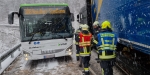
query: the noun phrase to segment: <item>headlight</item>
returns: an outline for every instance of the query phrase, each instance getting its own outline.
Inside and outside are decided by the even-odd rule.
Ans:
[[[30,56],[30,53],[29,53],[25,51],[23,51],[24,56],[26,57]]]
[[[71,51],[71,49],[68,49],[68,51]]]
[[[28,59],[29,58],[25,58],[26,62]]]
[[[66,49],[66,53],[70,55],[72,54],[72,45]]]
[[[72,45],[65,50],[70,52],[71,50],[72,52]]]

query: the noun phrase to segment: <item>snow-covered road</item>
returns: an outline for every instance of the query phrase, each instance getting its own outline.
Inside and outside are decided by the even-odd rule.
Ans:
[[[18,57],[17,58],[13,63],[14,64],[11,64],[9,68],[8,67],[2,75],[82,75],[82,68],[78,67],[79,62],[76,61],[75,54],[76,50],[75,52],[75,45],[73,49],[74,49],[73,55],[70,57],[66,56],[66,57],[53,58],[38,60],[30,61],[30,60],[28,61],[24,60],[23,56],[21,55]]]

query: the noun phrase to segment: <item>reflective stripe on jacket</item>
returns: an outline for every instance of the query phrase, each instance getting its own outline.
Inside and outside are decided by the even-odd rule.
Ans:
[[[80,36],[79,46],[81,47],[90,46],[91,44],[92,34],[90,33],[87,35],[86,35],[81,32],[80,31],[79,38]]]
[[[102,32],[104,33],[100,33],[96,36],[98,36],[98,40],[97,47],[98,45],[99,58],[102,59],[110,59],[115,58],[115,52],[116,48],[117,40],[116,34],[115,34],[111,32]]]
[[[90,56],[91,52],[91,47],[89,46],[85,47],[80,48],[80,54],[79,55],[84,57],[85,56]]]

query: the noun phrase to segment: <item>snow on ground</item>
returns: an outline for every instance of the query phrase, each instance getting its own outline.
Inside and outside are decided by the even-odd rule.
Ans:
[[[21,54],[16,60],[10,67],[11,68],[7,68],[5,72],[1,75],[82,75],[82,68],[78,67],[79,62],[75,62],[69,59],[70,60],[66,62],[66,61],[62,59],[64,58],[57,58],[53,59],[53,58],[38,60],[30,61],[25,61],[24,58],[23,59]],[[74,57],[73,59],[75,59]]]
[[[20,41],[19,38],[20,40],[19,35],[20,37],[19,32],[19,28],[15,28],[1,27],[0,25],[0,56],[3,54],[16,46],[20,43]]]

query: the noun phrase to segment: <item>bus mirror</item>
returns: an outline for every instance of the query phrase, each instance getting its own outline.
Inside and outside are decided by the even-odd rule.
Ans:
[[[17,13],[19,12],[12,12],[8,14],[8,22],[9,24],[13,24],[14,22],[14,14],[20,15]]]
[[[13,24],[14,20],[14,15],[15,14],[12,13],[8,14],[8,22],[9,24]]]
[[[79,13],[77,16],[77,20],[79,17]]]
[[[74,21],[74,15],[75,14],[71,13],[71,21]]]
[[[79,18],[80,18],[78,13],[77,18],[78,23],[79,22]]]

